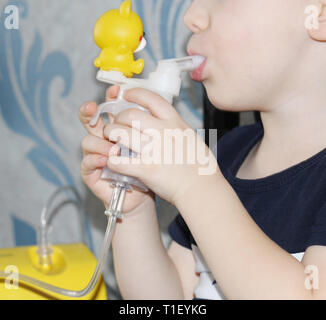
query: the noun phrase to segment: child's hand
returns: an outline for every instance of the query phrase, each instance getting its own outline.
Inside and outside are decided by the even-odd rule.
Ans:
[[[210,175],[216,174],[217,164],[215,157],[204,142],[186,122],[182,119],[173,106],[169,104],[166,100],[157,94],[145,89],[136,88],[128,90],[124,93],[124,99],[137,104],[149,110],[151,114],[134,108],[123,111],[114,117],[114,122],[105,126],[104,135],[108,139],[119,143],[138,153],[138,163],[132,162],[130,158],[113,156],[109,158],[108,165],[114,171],[139,178],[152,190],[167,201],[175,205],[178,197],[182,197],[183,192],[194,183],[200,183],[204,181],[206,176],[200,171],[210,165]],[[178,137],[171,140],[171,133],[177,133],[175,129],[179,130]],[[158,162],[150,162],[154,157],[155,152],[159,156],[154,159]],[[177,164],[175,157],[179,157],[182,161]],[[172,156],[172,161],[167,162],[169,156]],[[152,146],[152,151],[148,152],[150,145]],[[198,162],[198,153],[202,157]],[[167,142],[173,143],[169,148]],[[188,154],[192,159],[187,160]],[[164,136],[170,138],[164,140]],[[203,163],[203,156],[204,160],[208,163]]]
[[[94,102],[83,104],[80,109],[79,116],[80,121],[88,132],[88,135],[82,140],[83,159],[81,163],[81,175],[83,180],[92,192],[108,207],[111,199],[113,189],[109,184],[108,180],[102,180],[100,177],[102,172],[102,168],[106,166],[110,153],[117,154],[119,153],[119,148],[113,143],[104,138],[103,131],[105,124],[101,118],[95,127],[89,127],[89,121],[96,111],[97,106]],[[127,192],[123,208],[124,213],[131,211],[146,200],[153,201],[153,196],[152,192],[144,193],[134,190],[131,192]],[[116,98],[120,87],[114,86],[107,91],[107,96],[108,100],[112,100]],[[112,121],[112,116],[110,118]]]

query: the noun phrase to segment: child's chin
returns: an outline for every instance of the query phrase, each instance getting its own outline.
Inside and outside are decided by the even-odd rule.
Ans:
[[[212,105],[218,109],[221,110],[225,111],[238,112],[243,110],[239,107],[241,106],[237,106],[235,99],[232,98],[222,94],[217,94],[219,93],[215,92],[211,95],[210,96],[209,91],[207,91],[208,98]]]
[[[226,88],[219,88],[218,89],[216,85],[215,88],[204,85],[206,89],[208,98],[212,105],[218,109],[223,111],[236,112],[242,112],[251,111],[255,109],[254,107],[249,104],[246,104],[243,98],[237,96],[234,89],[230,90]]]

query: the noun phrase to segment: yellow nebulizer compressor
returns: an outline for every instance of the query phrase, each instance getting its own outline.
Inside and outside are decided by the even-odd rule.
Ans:
[[[133,177],[119,174],[105,167],[100,178],[108,180],[108,187],[113,187],[112,195],[109,208],[105,210],[108,222],[98,261],[84,244],[50,245],[48,240],[49,220],[46,208],[42,211],[38,246],[0,249],[0,299],[106,299],[105,285],[101,276],[106,255],[110,247],[117,218],[122,219],[122,208],[127,191],[131,193],[134,187],[147,193],[147,187],[139,180]],[[140,87],[150,90],[160,95],[172,104],[173,98],[179,95],[181,87],[181,71],[193,71],[201,65],[205,58],[201,56],[189,56],[177,59],[160,60],[155,71],[149,74],[148,79],[131,78],[135,74],[140,74],[144,67],[144,60],[140,59],[135,61],[133,54],[145,48],[146,42],[141,19],[132,9],[131,0],[125,0],[118,9],[110,10],[101,16],[96,23],[94,30],[94,41],[101,50],[100,54],[94,61],[95,67],[100,68],[96,76],[99,81],[120,86],[119,94],[117,99],[99,105],[97,111],[91,120],[90,125],[94,127],[102,113],[110,113],[114,115],[129,108],[136,108],[148,112],[144,107],[123,100],[123,92],[131,88]],[[121,145],[121,155],[133,156],[133,152]],[[14,290],[15,282],[19,285]]]
[[[91,276],[97,264],[97,260],[85,244],[85,214],[82,200],[77,190],[71,186],[65,186],[57,189],[49,199],[47,203],[42,210],[38,230],[38,242],[37,246],[26,246],[11,248],[0,248],[0,300],[34,300],[57,299],[67,298],[72,299],[78,298],[103,300],[107,299],[105,282],[100,277],[101,273],[97,273],[95,278]],[[49,240],[52,227],[52,222],[58,212],[66,205],[74,205],[80,215],[81,226],[80,230],[83,236],[83,243],[64,244],[52,245]],[[60,288],[70,287],[71,291],[65,290]],[[87,284],[92,277],[91,284]],[[80,292],[80,294],[72,294],[75,292]]]

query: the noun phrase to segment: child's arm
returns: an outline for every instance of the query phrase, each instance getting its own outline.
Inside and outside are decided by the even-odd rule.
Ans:
[[[189,300],[194,298],[194,290],[199,281],[199,275],[195,271],[195,261],[194,256],[191,250],[183,247],[173,240],[168,250],[168,254],[174,263],[178,272],[180,277],[185,299]]]
[[[176,244],[171,244],[168,254],[161,240],[159,228],[156,214],[155,201],[149,198],[144,202],[131,212],[124,215],[122,223],[117,223],[113,241],[113,250],[114,266],[115,272],[121,293],[124,299],[192,299],[192,294],[194,287],[194,280],[196,281],[194,262],[191,251]]]
[[[155,163],[150,164],[143,162],[136,164],[109,160],[109,167],[117,172],[134,176],[140,179],[154,192],[177,207],[194,237],[207,263],[224,295],[229,299],[326,299],[326,278],[323,273],[326,268],[326,248],[321,246],[314,246],[307,249],[303,261],[298,261],[269,238],[258,226],[251,217],[218,167],[215,173],[207,176],[200,175],[201,162],[177,164]],[[144,131],[154,128],[163,137],[167,129],[177,129],[181,132],[190,129],[169,103],[156,94],[144,89],[137,88],[126,91],[123,96],[128,101],[136,103],[151,111],[152,117],[141,111],[137,112],[137,117],[141,124],[140,137],[146,138]],[[185,156],[187,150],[201,150],[201,156],[206,147],[201,139],[188,139],[187,145],[183,145],[183,139],[173,139],[172,150],[182,150]],[[308,265],[313,265],[319,272],[319,290],[313,290],[306,273]],[[131,125],[132,111],[126,110],[116,117],[120,128],[126,128]],[[158,141],[155,146],[165,154],[169,155],[169,150]],[[209,155],[210,163],[218,165],[215,158],[210,151]],[[134,145],[125,140],[121,142],[133,150]],[[111,127],[106,133],[110,136]],[[141,148],[140,154],[144,153]]]
[[[252,219],[231,187],[221,174],[208,177],[202,177],[186,191],[179,195],[175,204],[185,220],[210,268],[225,296],[230,299],[325,299],[326,293],[324,271],[326,267],[326,248],[321,246],[313,246],[307,249],[304,258],[301,263],[271,240],[257,225]],[[305,272],[318,270],[320,274],[315,274],[315,278],[319,283],[319,290],[314,290],[309,280],[314,279]],[[305,268],[310,265],[310,269]]]

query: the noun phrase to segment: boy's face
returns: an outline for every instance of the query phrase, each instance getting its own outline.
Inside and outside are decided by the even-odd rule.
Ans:
[[[269,105],[281,102],[273,100],[282,98],[295,83],[298,71],[301,67],[309,38],[304,25],[305,17],[304,10],[309,1],[305,0],[194,0],[184,16],[185,25],[194,33],[188,44],[188,49],[191,54],[199,54],[205,56],[207,60],[202,76],[202,81],[207,91],[210,101],[216,106],[230,111],[261,110],[268,109]]]

